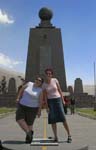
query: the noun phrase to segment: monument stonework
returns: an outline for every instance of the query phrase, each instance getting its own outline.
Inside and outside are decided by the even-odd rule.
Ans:
[[[14,79],[13,77],[9,79],[8,89],[8,93],[16,93],[16,82],[15,77]]]
[[[59,80],[61,87],[63,91],[67,91],[66,76],[65,72],[64,57],[62,42],[61,32],[60,28],[58,28],[54,27],[51,23],[51,19],[53,15],[52,11],[47,8],[41,8],[39,12],[40,22],[40,23],[37,27],[33,28],[30,29],[29,39],[28,50],[26,68],[26,72],[25,77],[26,81],[34,81],[37,75],[44,75],[44,71],[45,69],[50,67],[51,68],[54,70],[55,77]]]
[[[76,78],[74,85],[74,93],[83,93],[83,87],[82,80],[80,78]]]

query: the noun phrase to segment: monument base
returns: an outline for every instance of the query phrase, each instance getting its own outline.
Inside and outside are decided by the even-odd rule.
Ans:
[[[58,146],[60,144],[58,142],[54,142],[53,139],[43,138],[34,138],[31,144],[29,145],[34,146]]]

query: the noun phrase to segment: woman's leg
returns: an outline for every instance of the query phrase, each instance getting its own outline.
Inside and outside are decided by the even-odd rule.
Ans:
[[[54,136],[57,141],[57,127],[56,123],[52,124],[51,124],[54,135]]]
[[[31,132],[32,138],[33,140],[33,136],[34,132],[33,129],[33,125],[28,125],[29,131]]]
[[[67,132],[68,136],[67,142],[70,143],[71,143],[72,140],[69,128],[67,121],[65,120],[63,123],[64,126]]]
[[[68,136],[70,136],[70,132],[68,124],[66,120],[63,122],[63,124],[67,132]]]
[[[29,131],[33,131],[33,125],[28,125]]]
[[[30,131],[28,126],[24,119],[21,119],[16,122],[19,124],[19,125],[26,133]]]
[[[27,124],[24,119],[20,119],[22,120],[18,120],[17,122],[22,129],[26,132],[26,140],[25,138],[26,143],[31,143],[33,138],[33,130],[32,132],[33,126],[31,125],[27,125]]]

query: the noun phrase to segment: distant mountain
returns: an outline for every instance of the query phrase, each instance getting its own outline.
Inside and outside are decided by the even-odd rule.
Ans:
[[[88,93],[88,95],[94,95],[94,85],[83,85],[83,91],[84,93]],[[72,86],[73,88],[74,90],[74,86]]]
[[[84,92],[86,92],[90,95],[94,95],[94,85],[84,85],[83,88]]]
[[[15,78],[17,86],[18,87],[21,83],[20,77],[24,78],[25,75],[22,73],[14,71],[10,69],[5,69],[0,67],[0,82],[2,80],[2,76],[5,76],[7,81],[7,86],[10,78]]]

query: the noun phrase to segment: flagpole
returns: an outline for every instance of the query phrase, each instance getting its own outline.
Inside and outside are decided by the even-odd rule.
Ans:
[[[95,65],[95,61],[94,63],[94,109],[96,112],[96,72]]]

